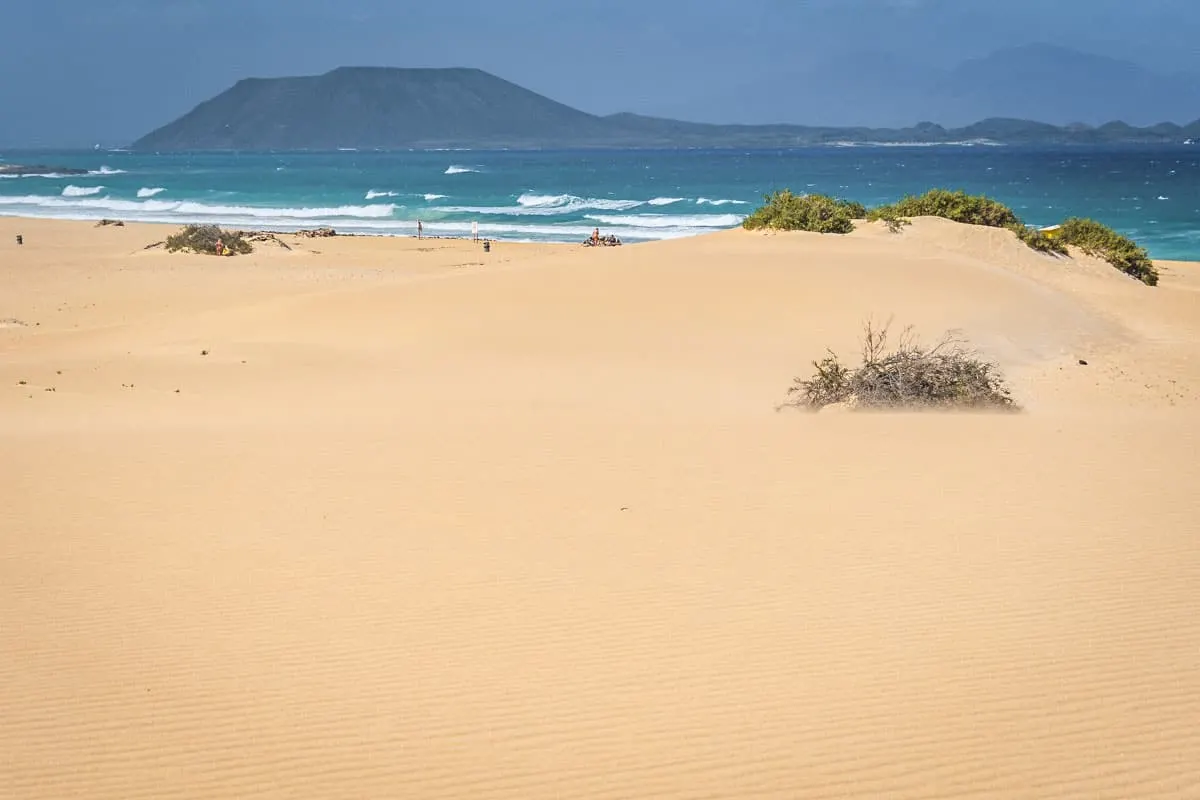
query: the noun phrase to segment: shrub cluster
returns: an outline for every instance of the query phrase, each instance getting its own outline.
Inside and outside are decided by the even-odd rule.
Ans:
[[[883,206],[870,211],[868,217],[872,221],[882,221],[891,233],[900,233],[905,226],[911,225],[911,221],[899,215],[893,207],[889,206]]]
[[[1058,255],[1068,255],[1066,244],[1060,238],[1050,235],[1039,229],[1022,224],[1015,224],[1007,227],[1025,244],[1036,251]]]
[[[787,189],[764,196],[764,204],[744,220],[743,227],[749,230],[769,229],[844,234],[849,233],[854,229],[853,220],[865,216],[866,210],[862,204],[844,201],[823,195],[796,195]]]
[[[932,347],[924,347],[907,328],[895,348],[888,347],[889,330],[887,324],[878,329],[868,322],[864,332],[861,364],[855,369],[847,368],[834,353],[819,362],[813,362],[816,371],[810,378],[796,378],[788,393],[792,399],[788,404],[816,411],[830,404],[846,403],[856,409],[901,409],[944,408],[1018,410],[996,365],[980,357],[960,340],[948,335]]]
[[[764,196],[764,204],[743,221],[745,229],[797,230],[824,233],[846,234],[854,231],[854,220],[882,221],[892,233],[899,233],[913,216],[935,216],[961,223],[1008,229],[1034,251],[1056,255],[1067,255],[1067,245],[1077,246],[1086,253],[1103,258],[1117,269],[1151,286],[1157,285],[1158,274],[1146,251],[1128,238],[1093,220],[1074,218],[1068,220],[1056,231],[1048,232],[1025,225],[1012,209],[989,197],[941,189],[933,189],[921,195],[906,196],[896,203],[868,209],[861,204],[824,195],[796,195],[787,189]]]
[[[969,195],[962,191],[952,191],[941,189],[933,189],[920,196],[906,196],[895,204],[882,206],[874,210],[869,218],[880,219],[880,213],[889,213],[898,217],[929,216],[942,217],[956,222],[993,227],[1007,227],[1020,224],[1020,220],[1010,208],[990,198],[977,195]]]
[[[1064,222],[1055,234],[1055,239],[1064,245],[1074,245],[1089,255],[1102,258],[1119,270],[1153,287],[1158,281],[1158,273],[1146,251],[1131,240],[1100,223],[1090,219],[1072,218]]]
[[[182,231],[167,238],[165,244],[169,252],[187,251],[207,255],[218,255],[217,246],[219,240],[228,254],[250,254],[253,250],[253,246],[242,231],[224,230],[214,225],[188,225]]]

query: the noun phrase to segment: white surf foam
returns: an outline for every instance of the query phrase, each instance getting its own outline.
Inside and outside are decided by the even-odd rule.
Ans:
[[[289,231],[324,223],[335,226],[339,232],[367,235],[414,235],[416,219],[400,219],[394,214],[404,207],[392,204],[355,205],[324,208],[260,207],[145,198],[136,200],[104,196],[70,197],[44,195],[0,196],[0,216],[15,216],[91,220],[115,216],[128,221],[179,223],[202,221],[237,227]],[[627,243],[687,237],[740,223],[738,215],[674,215],[598,214],[592,219],[556,222],[552,216],[530,212],[529,208],[518,206],[514,209],[527,217],[512,216],[511,220],[478,222],[481,236],[511,241],[550,241],[578,243],[589,236],[594,224],[604,224],[604,234],[615,234]],[[423,218],[426,235],[469,236],[472,223],[471,219],[433,219]],[[534,210],[555,213],[560,206]],[[451,209],[436,206],[437,213],[449,213]]]
[[[643,205],[643,201],[605,198],[584,198],[569,194],[553,195],[542,195],[530,193],[525,193],[518,197],[517,202],[519,206],[527,211],[536,209],[545,210],[550,210],[555,213],[568,213],[572,211],[592,209],[601,210],[628,210]]]
[[[440,199],[445,199],[448,195],[440,194],[428,193],[423,195],[425,201],[430,202]]]
[[[369,190],[364,197],[368,201],[382,197],[394,197],[398,196],[397,193],[390,191],[385,191]]]
[[[736,205],[747,205],[749,201],[744,201],[733,199],[713,199],[702,197],[696,200],[696,205],[711,205],[715,206]]]
[[[446,170],[444,174],[451,175],[469,173],[476,173],[480,171],[478,169],[457,165],[451,165]]]
[[[548,216],[567,215],[589,210],[625,211],[645,204],[641,201],[600,198],[582,198],[572,195],[540,195],[527,193],[520,196],[516,206],[483,207],[469,206],[439,208],[443,212],[480,215],[523,216]]]
[[[27,174],[10,175],[0,175],[0,179],[40,178],[49,179],[61,179],[69,177],[68,175],[57,173],[25,173]]]
[[[121,169],[114,169],[107,166],[102,166],[96,170],[92,170],[87,173],[90,175],[113,175],[126,173],[126,171]]]
[[[144,187],[138,190],[137,195],[138,198],[148,198],[153,197],[165,191],[165,188],[161,187]]]
[[[654,198],[648,201],[648,204],[652,206],[664,206],[669,205],[683,201],[686,198],[668,197],[657,197],[659,198]]]
[[[68,185],[63,189],[61,193],[63,197],[83,197],[96,195],[104,190],[105,186],[83,187],[72,185]]]
[[[245,219],[300,219],[304,220],[345,218],[382,219],[391,217],[397,206],[393,204],[376,204],[361,206],[317,207],[262,207],[207,204],[193,201],[164,201],[152,199],[137,201],[110,198],[76,197],[72,198],[29,195],[12,197],[0,196],[0,206],[79,212],[120,212],[131,214],[169,215],[168,220],[196,217],[213,217]]]
[[[642,215],[588,215],[584,218],[606,225],[624,226],[634,228],[729,228],[741,224],[743,217],[731,214],[697,215],[675,215],[646,214]]]

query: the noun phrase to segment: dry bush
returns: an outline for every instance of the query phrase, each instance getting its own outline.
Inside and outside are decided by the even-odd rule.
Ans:
[[[224,230],[214,225],[188,225],[182,231],[167,238],[165,244],[168,252],[188,251],[201,254],[216,255],[216,243],[220,240],[228,250],[235,254],[250,254],[254,247],[241,231]]]
[[[788,392],[790,400],[785,404],[815,411],[834,403],[845,403],[857,409],[897,409],[942,408],[1018,410],[996,365],[982,358],[961,339],[948,334],[932,347],[922,346],[909,327],[902,333],[895,348],[889,346],[889,324],[878,327],[868,321],[864,330],[860,365],[851,371],[832,351],[824,360],[813,362],[816,372],[809,378],[796,378]]]

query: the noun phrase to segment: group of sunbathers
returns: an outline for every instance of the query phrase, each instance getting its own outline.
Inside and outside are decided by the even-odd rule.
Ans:
[[[590,238],[584,241],[584,246],[618,246],[622,244],[619,238],[614,235],[601,236],[598,228],[595,228]]]

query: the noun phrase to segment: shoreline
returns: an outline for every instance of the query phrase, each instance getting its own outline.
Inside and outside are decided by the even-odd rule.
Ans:
[[[15,220],[16,224],[27,223],[33,225],[48,223],[59,223],[90,228],[111,227],[135,228],[144,226],[148,229],[174,228],[178,230],[190,224],[202,225],[211,224],[227,229],[249,233],[264,233],[279,236],[295,236],[303,240],[307,238],[299,232],[315,230],[298,226],[294,229],[266,228],[246,228],[206,222],[167,222],[127,221],[114,218],[107,218],[108,225],[101,225],[106,219],[66,219],[58,217],[34,217],[0,214],[0,220]],[[527,240],[480,236],[476,241],[469,236],[439,235],[426,234],[419,239],[416,234],[384,233],[344,233],[337,231],[334,239],[390,239],[419,241],[432,240],[455,241],[482,245],[483,241],[510,246],[534,246],[587,249],[582,242]],[[623,241],[619,247],[605,246],[597,249],[607,250],[708,238],[742,230],[738,227],[714,229],[682,237],[636,241]],[[1194,259],[1151,259],[1157,265],[1200,265],[1200,256]],[[754,235],[772,236],[781,235],[794,235],[786,232],[758,231]],[[336,226],[322,226],[316,228],[331,227],[336,231]]]

